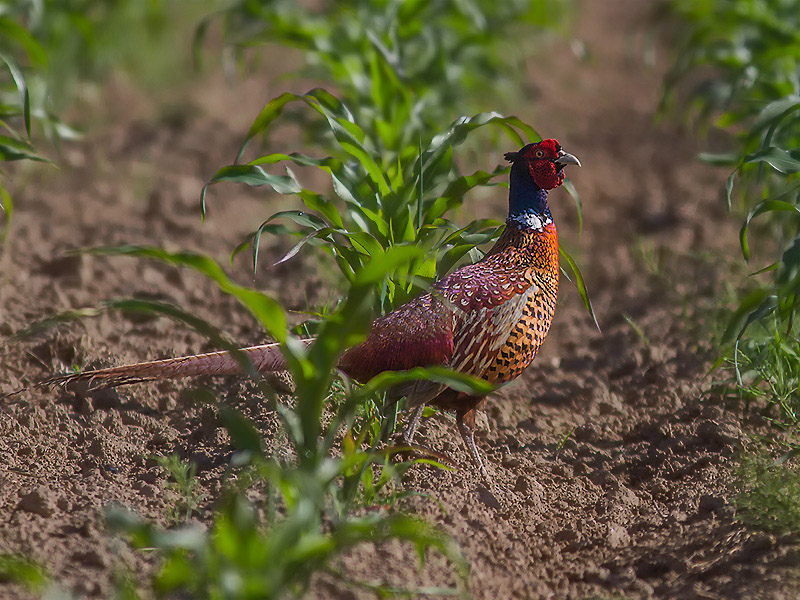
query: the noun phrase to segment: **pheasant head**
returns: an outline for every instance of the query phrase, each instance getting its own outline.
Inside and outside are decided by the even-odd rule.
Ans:
[[[509,220],[522,225],[551,222],[549,210],[546,201],[547,191],[561,185],[564,180],[564,167],[569,164],[580,166],[580,162],[574,155],[564,152],[556,139],[546,139],[539,142],[528,144],[516,152],[509,152],[503,156],[512,163],[510,179],[509,208]]]
[[[568,164],[581,165],[580,161],[573,155],[564,152],[556,139],[546,139],[539,142],[526,145],[520,151],[507,153],[503,156],[513,164],[512,173],[516,172],[527,175],[538,188],[545,190],[552,189],[561,185],[564,180],[564,167]]]

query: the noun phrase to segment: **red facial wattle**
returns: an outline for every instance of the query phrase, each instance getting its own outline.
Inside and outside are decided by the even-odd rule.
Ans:
[[[563,165],[557,165],[554,161],[558,158],[561,147],[557,140],[553,139],[545,139],[531,147],[525,154],[525,158],[529,159],[529,166],[530,174],[534,182],[539,188],[547,190],[555,188],[563,184],[564,178],[564,174]]]
[[[545,160],[534,160],[529,163],[529,168],[531,176],[535,184],[541,189],[548,190],[555,188],[563,184],[564,178],[564,168],[558,166],[551,160],[543,159]]]

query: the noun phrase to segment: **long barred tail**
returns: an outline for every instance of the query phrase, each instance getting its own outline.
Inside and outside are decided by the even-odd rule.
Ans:
[[[66,385],[78,383],[84,383],[93,389],[106,388],[149,380],[158,380],[205,375],[231,375],[244,373],[240,362],[226,350],[208,353],[139,363],[83,372],[74,374],[54,377],[42,381],[37,385]],[[241,349],[240,352],[247,356],[257,371],[263,373],[286,370],[287,366],[278,343],[271,343]],[[301,340],[309,345],[313,340]]]

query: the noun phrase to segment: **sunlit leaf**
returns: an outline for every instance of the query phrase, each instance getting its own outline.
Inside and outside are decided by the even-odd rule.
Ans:
[[[800,149],[790,151],[775,147],[771,147],[744,157],[744,164],[750,164],[760,162],[765,162],[781,173],[795,173],[800,172]]]
[[[600,327],[594,312],[589,294],[582,274],[577,264],[571,256],[570,256],[559,243],[559,252],[562,258],[566,260],[574,278],[574,282],[578,290],[582,300],[598,331],[600,331]]]
[[[260,292],[243,287],[231,281],[219,264],[208,256],[188,251],[172,253],[157,247],[126,245],[120,246],[99,247],[83,250],[82,252],[98,255],[127,256],[149,258],[177,266],[188,267],[215,281],[222,291],[237,298],[278,341],[284,341],[286,333],[286,319],[283,309],[277,301]]]
[[[777,306],[778,298],[767,289],[760,289],[752,292],[743,299],[739,306],[731,316],[723,335],[723,339],[726,343],[731,342],[741,337],[748,326],[773,311]]]
[[[789,212],[794,211],[800,214],[800,207],[784,201],[776,200],[766,200],[756,205],[747,216],[740,230],[740,243],[744,259],[749,261],[750,251],[747,237],[747,233],[750,222],[759,215],[770,212]]]

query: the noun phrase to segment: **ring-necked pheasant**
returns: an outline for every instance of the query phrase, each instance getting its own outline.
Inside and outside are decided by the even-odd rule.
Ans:
[[[547,139],[504,155],[512,164],[510,176],[509,209],[505,230],[492,249],[479,262],[463,267],[434,284],[431,290],[375,321],[365,341],[342,354],[338,367],[351,378],[364,382],[382,372],[437,365],[445,366],[501,385],[519,376],[535,357],[551,325],[556,302],[559,277],[557,232],[547,203],[547,191],[563,184],[566,164],[581,165],[576,157],[563,151],[555,139]],[[64,384],[86,380],[103,388],[142,380],[241,373],[240,363],[224,351],[90,371],[51,379],[43,383]],[[485,478],[489,479],[474,440],[475,410],[485,398],[463,394],[435,382],[419,381],[394,391],[396,396],[407,396],[407,407],[415,409],[403,436],[410,446],[424,405],[429,404],[456,411],[458,428],[469,454]],[[277,343],[243,349],[259,372],[285,370],[285,363]]]

